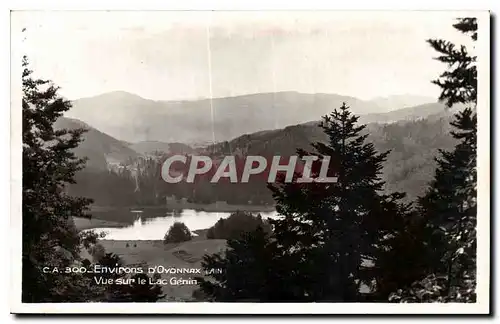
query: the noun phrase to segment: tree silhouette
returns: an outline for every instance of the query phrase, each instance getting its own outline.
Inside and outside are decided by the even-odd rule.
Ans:
[[[204,293],[215,300],[232,301],[238,300],[265,301],[325,301],[336,302],[361,301],[367,298],[360,293],[361,285],[371,282],[377,275],[371,264],[376,263],[380,248],[376,246],[383,241],[393,225],[389,225],[392,218],[404,217],[399,201],[402,194],[384,195],[380,193],[384,184],[380,177],[382,166],[388,153],[377,153],[372,143],[365,143],[367,135],[361,135],[365,125],[357,125],[358,117],[352,115],[345,104],[324,118],[321,126],[328,138],[327,143],[318,142],[313,145],[315,152],[298,151],[299,157],[314,156],[319,159],[310,168],[312,178],[337,176],[337,182],[333,183],[323,181],[305,182],[297,181],[301,174],[296,171],[292,183],[286,183],[281,175],[277,183],[269,185],[277,204],[276,208],[281,217],[270,221],[274,231],[268,239],[261,228],[254,232],[246,233],[243,239],[229,240],[226,255],[218,254],[205,257],[204,268],[223,268],[225,273],[212,275],[214,281],[201,281],[201,287]],[[321,173],[321,162],[329,158],[331,162],[325,175]]]
[[[435,177],[425,195],[419,199],[419,207],[427,226],[427,235],[422,238],[430,247],[427,257],[433,262],[430,271],[422,273],[422,280],[415,282],[409,289],[399,289],[391,299],[399,301],[411,301],[474,302],[476,298],[475,292],[476,276],[476,234],[477,212],[477,173],[476,169],[477,149],[477,123],[476,106],[477,86],[476,57],[469,55],[464,45],[457,51],[455,45],[445,41],[430,40],[429,43],[438,51],[444,54],[439,60],[448,64],[449,69],[442,74],[442,81],[433,82],[442,88],[440,99],[445,100],[449,107],[455,103],[461,103],[469,105],[454,115],[455,119],[451,124],[454,129],[451,133],[459,142],[451,152],[441,150],[437,159],[438,167],[435,173]],[[477,41],[477,23],[475,18],[462,18],[454,25],[456,29],[470,36],[473,41]]]
[[[454,43],[440,39],[429,39],[428,42],[440,55],[436,59],[447,64],[449,69],[443,72],[437,80],[431,81],[442,89],[439,99],[446,102],[449,107],[457,103],[464,103],[476,102],[477,98],[477,72],[476,63],[477,57],[470,54],[466,46],[462,45],[458,48]],[[453,25],[459,31],[471,37],[473,41],[477,40],[477,18],[460,18],[457,23]]]
[[[236,301],[242,302],[249,301],[257,301],[266,302],[288,300],[281,295],[285,290],[278,287],[284,282],[280,274],[275,246],[269,238],[268,234],[260,227],[250,232],[245,232],[237,239],[229,239],[227,243],[227,250],[223,253],[219,253],[211,255],[205,255],[202,264],[205,271],[209,272],[213,269],[222,269],[221,273],[215,272],[211,275],[214,280],[207,280],[203,278],[197,278],[203,295],[208,296],[208,300],[225,302]]]
[[[192,236],[192,235],[189,229],[184,223],[180,222],[175,222],[169,229],[164,238],[164,244],[173,243],[178,243],[191,240]]]
[[[348,107],[344,104],[338,109],[324,117],[321,126],[328,138],[326,143],[319,142],[312,145],[317,150],[312,154],[299,149],[299,156],[316,155],[320,161],[330,157],[330,163],[327,174],[337,176],[337,183],[326,183],[320,182],[271,185],[277,205],[277,210],[284,218],[271,221],[274,226],[276,239],[282,254],[288,256],[298,264],[297,273],[301,280],[295,290],[301,290],[300,296],[305,300],[338,302],[359,301],[366,298],[359,293],[362,284],[369,285],[374,278],[373,265],[377,258],[377,244],[383,240],[384,234],[380,225],[385,217],[397,217],[399,211],[398,202],[402,195],[398,194],[385,195],[381,194],[384,184],[380,177],[383,164],[389,152],[377,153],[373,144],[366,142],[367,134],[361,134],[366,125],[357,125],[358,117],[351,114]],[[319,163],[312,167],[313,178],[319,177]]]
[[[22,182],[23,186],[22,237],[22,302],[43,302],[64,301],[72,299],[85,300],[88,296],[86,291],[88,282],[75,273],[65,275],[43,272],[44,267],[62,270],[80,260],[79,254],[82,241],[71,220],[70,216],[89,217],[87,213],[90,199],[69,196],[66,192],[67,185],[74,182],[75,173],[84,167],[85,160],[76,157],[72,150],[82,141],[83,129],[67,130],[68,129],[55,130],[53,126],[56,120],[71,107],[70,102],[58,96],[58,88],[46,80],[32,78],[32,72],[28,67],[28,60],[24,56],[22,77],[23,97],[22,102],[23,124],[22,132],[23,150],[23,171]]]

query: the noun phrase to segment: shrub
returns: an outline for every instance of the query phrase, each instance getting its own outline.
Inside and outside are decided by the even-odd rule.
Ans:
[[[104,247],[100,244],[94,244],[89,250],[89,252],[92,257],[94,261],[94,262],[98,262],[99,260],[105,256],[105,251]]]
[[[270,224],[265,219],[264,221],[259,213],[256,217],[250,213],[238,211],[232,214],[228,219],[221,219],[213,226],[209,228],[206,235],[207,239],[237,239],[241,238],[242,234],[246,232],[252,232],[260,226],[267,234],[272,232]]]
[[[192,239],[192,235],[190,231],[186,225],[184,223],[180,222],[175,222],[170,228],[164,237],[164,244],[173,243],[178,243],[191,240]]]

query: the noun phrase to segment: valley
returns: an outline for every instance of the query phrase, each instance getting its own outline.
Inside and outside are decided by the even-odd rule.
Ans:
[[[167,142],[168,136],[161,140],[127,141],[123,138],[115,138],[84,122],[64,117],[60,118],[56,126],[71,128],[83,127],[89,130],[84,136],[84,141],[76,150],[77,156],[88,157],[87,167],[77,174],[77,184],[69,186],[69,192],[74,195],[93,198],[96,206],[130,207],[137,206],[165,206],[167,197],[176,197],[169,202],[176,204],[174,208],[209,208],[206,210],[221,210],[216,204],[230,210],[238,209],[234,206],[272,206],[274,202],[265,182],[260,179],[253,179],[247,184],[211,184],[208,179],[195,184],[180,183],[171,186],[163,182],[160,175],[161,161],[166,154],[180,154],[187,155],[196,154],[222,158],[226,155],[294,156],[297,149],[312,150],[311,143],[327,141],[318,121],[303,122],[309,117],[303,116],[300,123],[276,129],[271,128],[244,134],[246,128],[240,128],[232,139],[204,146],[191,145],[180,142]],[[423,193],[435,167],[434,157],[438,149],[452,148],[455,142],[449,134],[449,123],[453,110],[446,110],[442,104],[429,103],[387,112],[360,114],[359,123],[368,123],[365,132],[378,151],[391,151],[382,174],[388,192],[397,191],[406,192],[408,201]],[[174,118],[165,116],[157,120],[182,124],[191,118],[190,114],[179,114]],[[236,102],[263,99],[267,94],[233,98],[229,101]],[[260,123],[262,116],[254,113],[251,120],[245,120],[248,125],[256,125]],[[137,100],[111,107],[110,109],[130,109],[136,101],[141,102]],[[229,118],[220,126],[213,125],[215,129],[233,127]],[[199,127],[184,127],[182,132],[199,133]],[[333,110],[335,106],[324,104],[318,114]],[[363,111],[372,111],[377,108],[366,104],[357,107]],[[160,128],[152,124],[150,129],[159,134]],[[272,127],[266,121],[260,128]],[[101,124],[108,122],[99,116]],[[286,118],[279,123],[288,123]],[[314,102],[321,102],[321,96]],[[354,100],[355,104],[359,104],[360,100]]]

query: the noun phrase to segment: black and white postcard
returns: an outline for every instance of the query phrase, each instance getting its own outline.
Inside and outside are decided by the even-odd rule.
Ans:
[[[11,233],[16,239],[12,246],[11,313],[316,314],[485,314],[490,313],[490,12],[484,11],[36,11],[11,11]]]

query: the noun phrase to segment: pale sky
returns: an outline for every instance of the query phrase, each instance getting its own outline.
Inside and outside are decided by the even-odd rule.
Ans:
[[[61,93],[70,99],[92,96],[111,91],[127,91],[149,99],[170,100],[222,97],[261,92],[292,91],[307,93],[333,93],[367,99],[379,96],[407,94],[439,97],[439,88],[429,82],[445,70],[445,65],[434,60],[436,54],[424,40],[431,38],[441,38],[464,43],[468,40],[451,26],[457,15],[441,12],[188,12],[146,11],[142,12],[16,12],[12,14],[12,46],[22,46],[20,51],[27,54],[37,75],[52,80],[61,87]]]

